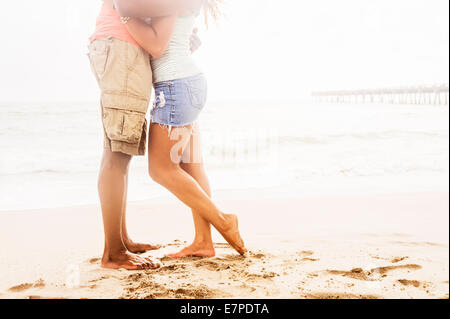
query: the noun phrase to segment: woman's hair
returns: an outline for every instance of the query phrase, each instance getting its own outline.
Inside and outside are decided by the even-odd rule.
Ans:
[[[221,6],[223,4],[224,0],[201,0],[201,6],[203,10],[204,14],[205,23],[208,28],[209,24],[210,19],[211,19],[216,22],[220,17],[222,15]]]

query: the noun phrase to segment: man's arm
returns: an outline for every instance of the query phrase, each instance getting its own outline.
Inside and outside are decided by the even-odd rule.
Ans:
[[[128,17],[159,17],[173,15],[178,13],[180,9],[187,5],[191,1],[181,0],[114,0],[114,4],[116,9],[121,16]]]

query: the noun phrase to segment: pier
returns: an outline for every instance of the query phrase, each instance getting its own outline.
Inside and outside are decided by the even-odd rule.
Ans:
[[[358,90],[343,90],[331,91],[313,92],[312,96],[315,102],[335,103],[366,103],[389,104],[404,104],[427,105],[448,105],[449,101],[449,84],[440,84],[442,85],[421,86],[417,86],[390,88]]]

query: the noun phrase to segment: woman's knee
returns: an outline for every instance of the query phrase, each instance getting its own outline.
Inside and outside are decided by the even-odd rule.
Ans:
[[[162,180],[162,174],[161,170],[150,164],[148,170],[150,178],[157,183],[159,183],[159,185]]]
[[[150,158],[149,163],[148,170],[150,178],[157,183],[163,185],[167,183],[168,177],[169,169],[162,163],[156,160],[151,160]]]

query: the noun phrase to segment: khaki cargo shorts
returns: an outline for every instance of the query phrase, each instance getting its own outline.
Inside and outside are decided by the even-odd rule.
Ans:
[[[143,50],[135,45],[110,37],[93,41],[89,46],[89,57],[92,70],[97,80],[101,93],[101,109],[105,140],[104,146],[114,152],[119,152],[130,155],[145,156],[147,135],[147,122],[146,118],[152,89],[152,74],[149,55]]]

